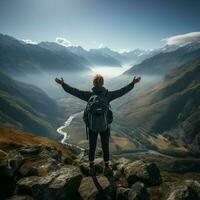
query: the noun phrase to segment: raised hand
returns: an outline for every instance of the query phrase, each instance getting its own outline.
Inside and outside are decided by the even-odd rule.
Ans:
[[[138,77],[134,76],[133,81],[134,84],[138,83],[139,81],[140,83],[141,77]]]
[[[60,79],[56,78],[55,80],[58,84],[62,85],[64,82],[63,78]]]

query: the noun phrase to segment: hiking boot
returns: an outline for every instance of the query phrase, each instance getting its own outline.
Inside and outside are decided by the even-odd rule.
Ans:
[[[105,166],[103,172],[104,176],[113,176],[113,172],[111,168],[109,166]]]
[[[95,168],[93,165],[91,168],[90,166],[89,173],[90,176],[95,176],[96,175]]]

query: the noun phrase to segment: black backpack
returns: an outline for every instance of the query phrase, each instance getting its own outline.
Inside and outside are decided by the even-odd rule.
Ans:
[[[96,94],[93,94],[90,98],[84,111],[84,113],[83,118],[86,125],[86,132],[87,138],[88,140],[88,135],[87,128],[95,132],[99,132],[104,131],[108,128],[109,124],[111,124],[113,119],[112,111],[110,109],[110,105],[106,96],[107,92],[105,93],[100,95]]]

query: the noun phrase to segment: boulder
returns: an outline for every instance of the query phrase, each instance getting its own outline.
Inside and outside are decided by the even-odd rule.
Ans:
[[[87,161],[88,159],[89,149],[85,148],[87,149],[82,150],[76,157],[76,158],[73,159],[77,162],[77,163]]]
[[[1,150],[0,153],[0,193],[0,199],[3,199],[8,197],[13,194],[15,186],[16,173],[19,168],[23,163],[24,162],[24,158],[18,151],[14,150],[13,150],[8,153],[5,152]]]
[[[160,173],[160,171],[157,166],[153,163],[148,163],[141,160],[139,160],[126,164],[126,166],[124,168],[124,174],[130,186],[135,183],[139,181],[139,182],[143,182],[147,187],[151,186],[155,186],[161,184],[162,180]]]
[[[116,191],[116,200],[128,200],[128,196],[130,189],[131,188],[118,187]]]
[[[18,151],[14,150],[12,152],[11,150],[8,154],[7,158],[8,172],[11,175],[9,176],[13,176],[16,171],[17,170],[18,170],[20,166],[24,163],[24,158]]]
[[[174,183],[169,185],[168,190],[167,190],[165,195],[164,198],[168,200],[199,200],[200,198],[200,183],[196,181],[192,180],[188,180],[182,183]]]
[[[61,151],[56,150],[56,148],[51,147],[53,148],[47,147],[45,149],[44,148],[40,154],[40,157],[43,158],[51,158],[56,160],[60,162],[61,160],[61,155],[62,157]]]
[[[57,199],[61,200],[68,199],[72,198],[76,193],[80,185],[82,177],[79,168],[69,165],[61,168],[61,169],[54,172],[49,173],[47,176],[43,177],[34,176],[28,177],[21,179],[17,182],[17,188],[16,190],[17,194],[24,195],[28,195],[32,196],[35,200],[41,199],[48,200],[53,200]]]
[[[32,196],[36,199],[40,198],[39,197],[40,194],[42,196],[40,197],[45,199],[44,195],[49,195],[48,192],[48,186],[52,180],[54,178],[47,176],[49,177],[41,177],[43,178],[36,176],[29,176],[31,177],[26,177],[19,180],[17,183],[16,193],[20,195],[28,195]]]
[[[189,188],[194,191],[197,195],[200,200],[200,183],[198,181],[194,180],[186,180],[185,183],[187,186]]]
[[[26,158],[25,161],[19,170],[19,174],[21,177],[32,176],[46,176],[49,172],[57,170],[61,168],[61,162],[60,164],[61,158],[61,152],[56,150],[54,147],[48,147],[40,145],[31,145],[24,147],[19,150],[25,157]]]
[[[115,195],[116,189],[115,185],[106,177],[104,176],[98,176],[94,177],[84,177],[81,182],[81,184],[78,191],[80,196],[82,200],[110,200],[115,199]]]
[[[0,150],[0,199],[4,199],[10,196],[11,196],[14,191],[15,182],[14,178],[10,172],[8,168],[8,154],[2,150]]]
[[[19,152],[24,155],[26,154],[37,155],[42,151],[42,145],[36,144],[32,144],[34,145],[29,145],[21,148],[20,150],[19,148]]]
[[[57,170],[61,168],[61,164],[56,160],[51,158],[45,159],[37,158],[33,158],[31,159],[27,159],[24,164],[20,167],[19,171],[19,175],[20,173],[21,177],[34,176],[45,176],[50,172]]]
[[[57,176],[49,186],[49,189],[52,191],[54,199],[66,199],[66,196],[68,200],[69,199],[75,196],[76,192],[77,192],[81,182],[82,178],[82,176],[79,169],[78,168],[74,166],[69,166],[71,167],[63,167],[60,171],[59,169],[59,173],[56,172],[55,174],[59,174]]]
[[[138,182],[134,184],[133,184],[128,194],[128,200],[148,200],[152,199],[150,197],[150,195],[145,187],[143,183],[139,182]]]
[[[67,156],[64,158],[64,164],[73,164],[73,159],[71,157]]]
[[[116,170],[113,171],[113,175],[117,180],[121,180],[119,179],[124,176],[122,174],[121,171],[117,170]]]
[[[131,162],[129,159],[122,157],[116,161],[113,165],[113,169],[116,170],[120,171],[117,173],[121,172],[119,173],[123,173],[124,169],[127,164]]]
[[[79,166],[81,171],[84,175],[89,176],[90,174],[90,170],[88,161],[87,163],[83,162],[82,163],[81,162]]]

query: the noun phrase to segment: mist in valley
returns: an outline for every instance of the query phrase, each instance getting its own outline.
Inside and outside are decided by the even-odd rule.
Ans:
[[[76,72],[64,70],[63,71],[59,70],[52,71],[42,71],[39,73],[27,73],[24,75],[12,75],[13,79],[26,83],[34,85],[40,88],[45,92],[52,98],[58,101],[59,100],[64,98],[75,99],[76,98],[67,93],[55,82],[55,78],[63,78],[66,83],[73,87],[77,88],[81,90],[89,90],[90,92],[93,85],[93,77],[97,74],[101,74],[104,78],[104,86],[109,90],[114,90],[119,89],[127,84],[131,82],[134,76],[130,75],[124,75],[123,73],[128,69],[134,66],[130,65],[124,65],[121,67],[115,67],[97,66],[91,67],[91,71],[89,72],[76,71]],[[141,93],[148,88],[157,82],[162,80],[163,76],[156,76],[145,74],[146,75],[140,74],[142,78],[141,84],[140,84],[135,88],[133,93],[133,97],[136,97],[138,93]],[[114,106],[118,104],[122,104],[131,98],[128,93],[128,97],[125,97],[125,99],[119,99],[119,103],[113,103]],[[82,102],[82,101],[77,99],[77,101]]]

